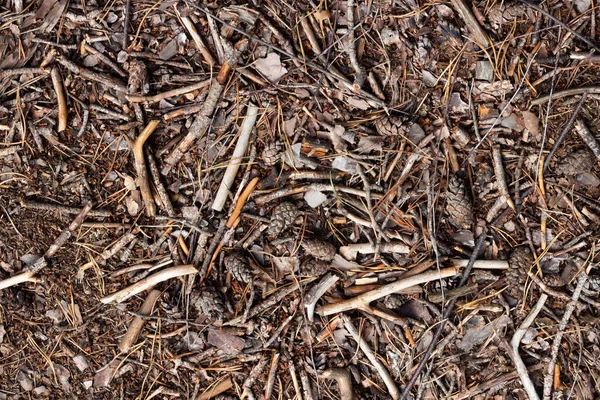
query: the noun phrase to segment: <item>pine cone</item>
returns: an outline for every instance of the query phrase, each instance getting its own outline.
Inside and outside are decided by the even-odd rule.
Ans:
[[[267,232],[268,236],[272,238],[277,238],[281,233],[287,229],[292,226],[295,220],[299,214],[299,212],[295,205],[289,202],[284,202],[276,206],[272,214],[269,226]]]
[[[148,75],[147,69],[144,63],[138,60],[133,59],[130,61],[129,74],[128,85],[128,89],[130,93],[139,93],[145,94],[147,85]]]
[[[330,264],[326,262],[312,258],[302,265],[300,272],[304,276],[309,276],[316,277],[324,275],[329,269]]]
[[[277,164],[281,159],[282,144],[278,141],[272,141],[263,148],[262,155],[262,159],[266,166],[271,167]]]
[[[307,254],[311,255],[319,260],[327,261],[331,261],[335,256],[337,252],[335,246],[328,242],[316,240],[305,240],[301,243]]]
[[[560,161],[556,167],[556,173],[560,175],[571,176],[584,172],[589,172],[593,168],[595,163],[595,159],[592,153],[586,149],[582,149],[571,153],[565,157],[562,161]]]
[[[509,296],[520,301],[523,295],[522,290],[523,284],[528,270],[531,266],[534,260],[528,247],[517,247],[512,253],[508,261],[509,267],[504,274],[507,287],[505,293]]]
[[[378,133],[383,136],[395,136],[400,135],[405,133],[406,131],[405,127],[403,127],[401,118],[396,116],[392,116],[388,117],[385,117],[375,120],[374,125]]]
[[[446,210],[449,222],[456,226],[466,229],[469,229],[473,223],[473,215],[472,206],[470,198],[467,194],[464,181],[453,174],[449,180],[446,204]]]
[[[214,320],[222,320],[227,309],[223,299],[219,292],[213,287],[206,285],[201,293],[194,292],[191,297],[191,303],[200,313]]]
[[[240,252],[235,251],[231,253],[225,258],[224,263],[227,271],[231,273],[234,279],[241,282],[245,283],[249,283],[253,279],[251,269],[245,256]]]
[[[383,301],[383,305],[387,308],[391,310],[394,310],[399,308],[406,303],[409,299],[406,297],[402,295],[392,294],[393,295],[386,296]]]

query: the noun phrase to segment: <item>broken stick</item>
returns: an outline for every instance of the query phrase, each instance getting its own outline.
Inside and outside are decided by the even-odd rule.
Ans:
[[[112,294],[103,297],[100,301],[105,304],[113,303],[120,303],[137,294],[149,289],[162,282],[170,279],[191,274],[194,274],[198,272],[194,266],[190,264],[175,266],[163,270],[147,277],[126,288]]]
[[[333,380],[337,383],[340,394],[340,400],[355,400],[354,392],[352,386],[351,374],[347,369],[339,368],[333,368],[325,371],[319,376],[323,379],[329,379]]]
[[[135,316],[126,333],[122,338],[119,344],[119,350],[126,355],[132,346],[136,341],[142,329],[145,322],[145,319],[139,316]],[[151,290],[148,294],[143,304],[139,310],[137,315],[150,316],[156,302],[161,295],[161,291],[157,290]]]
[[[147,139],[154,131],[160,122],[159,120],[151,120],[148,124],[134,142],[126,136],[125,137],[133,152],[135,161],[135,167],[137,175],[137,182],[141,192],[142,197],[146,206],[146,212],[148,216],[152,217],[156,215],[156,205],[153,197],[147,170],[143,146]]]
[[[258,112],[258,108],[251,103],[250,103],[247,110],[246,117],[242,126],[241,131],[232,156],[214,200],[211,208],[216,211],[221,211],[227,199],[231,187],[234,181],[243,157],[246,152],[251,134],[257,118]]]
[[[355,309],[362,309],[367,306],[372,302],[388,295],[396,293],[401,290],[413,286],[453,276],[459,273],[459,269],[454,267],[440,269],[439,271],[429,271],[422,274],[409,277],[378,288],[353,298],[336,303],[326,305],[317,309],[317,313],[323,316],[330,315]]]
[[[51,77],[54,89],[56,93],[58,104],[58,124],[57,131],[62,132],[66,130],[67,124],[67,102],[64,88],[62,78],[59,71],[57,67],[53,67],[51,71]]]

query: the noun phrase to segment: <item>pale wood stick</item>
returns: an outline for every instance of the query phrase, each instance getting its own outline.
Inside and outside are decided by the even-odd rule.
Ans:
[[[365,254],[373,254],[377,251],[376,246],[369,243],[359,243],[357,244],[352,244],[345,246],[341,247],[339,251],[342,256],[348,260],[356,260],[358,253]],[[379,245],[379,253],[397,253],[408,254],[410,250],[408,246],[403,243],[395,242],[391,242],[385,243]]]
[[[258,115],[258,108],[250,102],[247,110],[246,117],[242,126],[232,157],[226,170],[221,183],[211,207],[214,211],[221,211],[226,201],[238,170],[248,147],[250,137]]]
[[[342,318],[346,329],[358,344],[360,348],[378,372],[385,384],[391,397],[395,400],[400,397],[400,391],[385,366],[380,362],[375,353],[370,347],[363,337],[361,337],[353,324],[345,314]]]
[[[26,271],[6,279],[0,281],[0,290],[6,289],[6,288],[17,285],[22,283],[29,282],[37,283],[39,280],[35,277],[35,273],[31,271]]]
[[[318,301],[329,289],[332,286],[338,281],[339,277],[333,274],[328,273],[315,285],[309,290],[305,297],[304,301],[308,319],[312,324],[314,317],[314,312],[316,305]]]
[[[137,294],[149,289],[162,282],[170,279],[191,274],[194,274],[198,272],[196,268],[191,264],[186,264],[167,268],[143,279],[126,288],[112,294],[103,297],[100,301],[105,304],[113,303],[120,303]]]
[[[390,284],[386,285],[353,298],[336,303],[326,305],[317,309],[317,313],[323,316],[331,315],[337,313],[361,308],[376,300],[397,292],[403,289],[428,282],[453,276],[459,273],[459,268],[453,267],[440,269],[439,271],[429,271],[422,274],[409,277],[405,279],[401,279]]]
[[[146,206],[146,212],[148,216],[152,217],[156,215],[156,205],[153,197],[147,170],[143,146],[147,139],[154,131],[160,122],[159,120],[151,120],[134,142],[126,136],[124,136],[132,149],[134,155],[136,172],[138,176],[137,181],[143,199]]]
[[[502,160],[501,150],[499,146],[493,146],[492,149],[493,166],[497,181],[500,191],[505,198],[507,204],[511,209],[516,210],[515,204],[510,196],[509,192]]]
[[[119,346],[121,353],[127,353],[136,341],[144,325],[145,321],[142,317],[136,316],[131,323],[125,335],[121,339]],[[148,294],[142,306],[138,311],[138,315],[149,316],[152,314],[155,304],[162,292],[158,290],[151,290]]]
[[[268,377],[265,389],[264,399],[271,399],[278,367],[279,365],[280,353],[276,352],[273,356],[271,360],[270,371],[269,369]]]
[[[325,371],[321,373],[320,377],[323,379],[328,379],[335,380],[338,386],[338,389],[340,393],[340,400],[355,400],[354,392],[352,386],[352,380],[350,372],[346,369],[340,368],[333,368]]]
[[[58,105],[58,124],[57,131],[61,132],[65,130],[67,126],[67,117],[68,113],[66,96],[61,75],[57,67],[53,67],[51,71],[51,77],[54,89],[57,97]]]

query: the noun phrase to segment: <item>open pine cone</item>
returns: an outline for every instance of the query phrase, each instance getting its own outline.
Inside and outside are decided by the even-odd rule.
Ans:
[[[378,133],[383,136],[396,136],[405,133],[406,129],[402,124],[402,118],[395,116],[388,116],[375,120],[374,125]]]
[[[212,319],[218,320],[222,320],[227,309],[223,299],[219,292],[211,286],[205,286],[201,293],[194,292],[191,297],[191,303],[200,313]]]
[[[282,150],[282,144],[278,141],[272,141],[265,146],[262,152],[261,157],[266,166],[271,167],[277,164],[281,160]]]
[[[573,152],[569,154],[556,165],[556,173],[560,175],[571,176],[584,172],[589,172],[593,168],[595,161],[593,154],[588,149],[581,149]]]
[[[267,232],[268,236],[272,238],[276,238],[284,231],[291,227],[298,216],[299,212],[295,205],[289,202],[283,202],[274,208],[269,225]]]
[[[311,255],[315,258],[319,260],[327,261],[331,261],[335,257],[336,253],[336,248],[331,243],[323,241],[315,240],[309,240],[305,239],[302,244],[307,254]]]
[[[246,257],[240,252],[235,251],[231,253],[225,258],[224,263],[227,270],[229,272],[232,274],[233,278],[240,282],[244,283],[248,283],[253,280],[252,273]]]

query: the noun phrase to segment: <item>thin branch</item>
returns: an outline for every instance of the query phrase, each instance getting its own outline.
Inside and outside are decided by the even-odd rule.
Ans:
[[[56,93],[58,104],[58,122],[57,131],[62,132],[66,130],[67,124],[67,116],[68,112],[67,107],[67,103],[64,86],[60,72],[57,67],[53,67],[51,71],[51,77],[55,93]]]
[[[145,204],[148,216],[152,217],[156,215],[156,206],[152,192],[148,175],[144,152],[144,144],[157,127],[160,122],[159,120],[151,120],[135,141],[131,141],[126,135],[125,137],[133,151],[135,162],[135,167],[137,175],[137,183],[140,188],[141,194]]]

